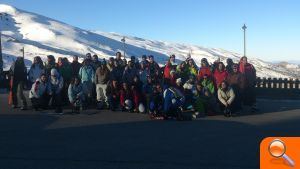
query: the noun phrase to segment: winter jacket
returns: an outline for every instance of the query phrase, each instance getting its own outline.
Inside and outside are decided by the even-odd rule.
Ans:
[[[95,79],[95,83],[98,84],[107,84],[109,80],[109,75],[110,73],[108,69],[104,70],[100,69],[102,68],[100,67],[96,70]]]
[[[68,96],[70,103],[73,103],[77,98],[83,100],[84,95],[83,90],[84,92],[83,86],[82,84],[78,84],[77,86],[74,84],[70,84],[68,88]]]
[[[61,66],[58,66],[58,71],[63,78],[65,82],[70,82],[72,77],[72,68],[69,64],[65,64]]]
[[[118,80],[116,81],[120,82],[122,81],[123,73],[122,69],[123,71],[123,69],[119,67],[114,67],[110,73],[110,80]]]
[[[216,70],[213,75],[214,75],[215,84],[217,88],[218,88],[221,83],[225,80],[228,75],[229,74],[225,71],[220,72],[219,70]]]
[[[212,74],[211,69],[210,67],[201,67],[198,73],[198,80],[202,79],[204,76],[204,75],[208,75],[206,76],[211,77]]]
[[[244,89],[245,87],[246,80],[244,76],[240,73],[231,73],[230,75],[229,73],[226,79],[226,80],[230,86],[236,86],[240,88],[238,89]]]
[[[119,99],[120,95],[120,89],[118,88],[114,88],[110,82],[107,86],[106,91],[106,95],[109,97],[111,97],[115,99]]]
[[[135,76],[138,76],[138,72],[136,68],[134,68],[126,67],[123,74],[122,81],[127,83],[130,84],[132,83]]]
[[[204,89],[209,91],[211,93],[209,94],[214,94],[215,92],[215,88],[214,84],[211,80],[207,80],[207,78],[205,81],[205,79],[200,83],[203,85]]]
[[[45,83],[43,82],[38,78],[33,84],[31,89],[29,93],[29,97],[30,99],[33,98],[39,98],[44,94],[48,92],[49,88],[49,85],[46,81]]]
[[[50,73],[53,68],[56,68],[56,66],[55,62],[46,62],[45,65],[45,72],[49,77],[50,75]]]
[[[94,80],[95,76],[95,72],[91,66],[84,66],[80,68],[79,73],[79,77],[81,80],[81,82],[94,82],[95,78]]]
[[[146,69],[142,70],[139,70],[139,79],[143,82],[141,83],[146,84],[147,82],[147,76],[149,75],[149,71]]]
[[[55,78],[51,76],[49,82],[49,94],[59,94],[61,91],[63,87],[64,83],[63,77],[57,72],[56,77],[57,78]]]
[[[149,68],[149,72],[151,76],[155,74],[156,71],[160,71],[160,67],[156,62],[150,63],[149,61],[148,68]]]
[[[167,62],[167,63],[164,69],[164,78],[166,79],[170,79],[171,77],[170,73],[173,67],[172,66],[170,62]]]
[[[125,106],[125,102],[126,100],[130,100],[133,101],[134,97],[133,93],[131,89],[126,90],[122,89],[120,92],[120,105],[124,107]]]
[[[189,66],[188,68],[189,76],[191,75],[196,77],[197,75],[197,69],[198,68],[194,67]]]
[[[241,62],[239,65],[239,71],[245,76],[246,82],[245,86],[253,86],[251,87],[255,86],[256,80],[256,70],[253,65],[248,63],[245,65],[244,66]]]
[[[71,65],[72,72],[72,76],[74,77],[78,77],[79,71],[82,65],[78,62],[73,62],[69,65]]]
[[[32,65],[28,73],[28,77],[30,82],[34,83],[39,77],[40,79],[40,77],[44,72],[45,74],[45,69],[38,65]]]
[[[224,105],[226,105],[226,103],[230,105],[232,104],[235,98],[235,94],[232,88],[230,87],[225,91],[220,88],[218,90],[218,98],[220,102]]]
[[[27,80],[27,70],[24,64],[20,64],[16,62],[14,62],[11,67],[10,70],[10,75],[13,76],[13,84],[17,84],[19,82],[26,82]]]

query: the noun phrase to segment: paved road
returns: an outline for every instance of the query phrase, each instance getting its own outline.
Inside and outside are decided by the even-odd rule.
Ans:
[[[221,116],[210,117],[188,122],[166,121],[150,121],[146,115],[104,111],[89,110],[89,113],[97,113],[92,115],[50,115],[44,112],[10,110],[7,105],[7,95],[0,93],[0,169],[153,169],[175,169],[179,168],[188,169],[200,168],[207,169],[235,169],[240,168],[259,169],[259,143],[266,136],[300,136],[300,101],[281,101],[259,100],[260,114],[253,115],[249,114],[243,116],[232,118],[225,118]]]

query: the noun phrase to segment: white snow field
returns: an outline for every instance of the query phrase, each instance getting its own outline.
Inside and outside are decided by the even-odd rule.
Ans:
[[[123,36],[116,33],[110,33],[98,31],[87,31],[50,18],[33,13],[21,10],[8,5],[0,4],[0,28],[2,32],[2,41],[4,65],[5,70],[9,69],[11,64],[17,56],[22,56],[22,49],[24,46],[25,52],[26,65],[29,67],[34,56],[41,56],[44,61],[47,55],[53,55],[56,57],[67,57],[71,62],[71,56],[76,55],[83,57],[87,53],[97,54],[101,58],[107,58],[115,55],[117,51],[123,52],[123,44],[121,40]],[[213,48],[206,48],[196,45],[191,45],[176,43],[172,43],[161,41],[149,40],[136,37],[126,36],[126,57],[135,56],[139,58],[143,55],[151,55],[155,56],[155,60],[164,65],[170,55],[174,53],[179,61],[184,60],[190,52],[192,57],[199,67],[201,59],[205,57],[211,63],[219,58],[225,63],[227,58],[231,58],[236,62],[240,61],[241,54],[221,49]],[[257,59],[249,56],[249,61],[256,67],[258,76],[260,77],[295,78],[299,77],[299,71],[293,70]]]

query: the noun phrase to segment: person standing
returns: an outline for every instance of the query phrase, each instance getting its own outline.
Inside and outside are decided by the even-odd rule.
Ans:
[[[32,86],[33,82],[34,84],[36,80],[41,77],[41,75],[45,73],[45,69],[42,61],[40,57],[38,56],[37,55],[34,59],[33,63],[30,68],[28,74],[28,79],[30,82]]]
[[[85,59],[82,66],[79,71],[79,78],[80,78],[84,88],[85,89],[84,93],[86,98],[91,102],[92,102],[92,97],[93,85],[95,78],[95,72],[91,65],[90,66],[90,61],[89,59]]]
[[[109,82],[109,77],[110,73],[106,65],[104,64],[100,64],[102,65],[98,68],[97,68],[95,76],[96,91],[97,95],[97,102],[98,106],[96,106],[100,109],[102,109],[102,107],[107,105],[107,101],[108,101],[106,93],[107,86],[108,80]]]
[[[78,60],[78,56],[76,54],[74,57],[73,55],[73,60],[71,64],[72,72],[72,77],[78,77],[79,71],[82,65],[80,64]]]
[[[244,75],[245,79],[245,85],[243,100],[244,105],[250,106],[252,112],[256,112],[258,110],[256,106],[256,96],[255,92],[256,80],[256,70],[252,64],[248,63],[247,56],[246,58],[245,56],[241,58],[239,65],[239,71]]]
[[[12,85],[11,83],[12,101],[12,108],[17,108],[18,106],[18,98],[20,99],[22,104],[21,109],[22,110],[26,110],[27,108],[27,104],[26,99],[23,92],[24,84],[27,80],[27,70],[25,66],[24,59],[23,57],[18,57],[14,63],[12,65],[10,69],[10,74]]]

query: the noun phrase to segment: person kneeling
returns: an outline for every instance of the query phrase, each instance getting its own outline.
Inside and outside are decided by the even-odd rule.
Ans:
[[[235,98],[235,94],[232,88],[228,86],[227,82],[225,81],[223,81],[220,85],[220,86],[218,90],[218,98],[220,102],[220,110],[224,112],[224,116],[229,117],[233,114],[235,109],[234,108],[232,103],[234,102]]]
[[[29,93],[29,97],[32,103],[33,108],[37,111],[41,108],[44,109],[48,108],[47,107],[47,93],[48,87],[47,78],[46,74],[42,74],[39,79],[36,80],[33,84],[31,89]]]
[[[127,83],[123,83],[122,88],[120,92],[120,103],[122,111],[128,111],[133,112],[133,93],[131,89],[129,88]]]
[[[83,104],[85,99],[83,91],[83,85],[81,83],[80,79],[78,77],[74,77],[71,82],[68,89],[68,94],[69,100],[72,106],[72,112],[75,113],[79,113],[79,110],[83,111]]]

